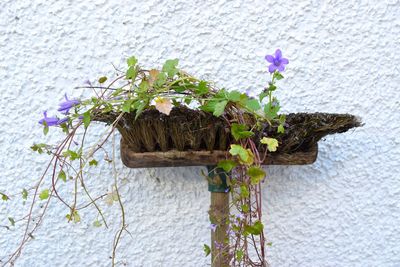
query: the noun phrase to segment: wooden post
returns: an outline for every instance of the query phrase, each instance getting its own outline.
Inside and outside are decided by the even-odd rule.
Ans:
[[[215,226],[211,231],[211,262],[212,267],[229,267],[229,234],[227,233],[229,222],[229,188],[227,184],[227,180],[228,174],[215,166],[207,166],[208,170],[208,188],[211,193],[211,203],[209,213],[211,223]]]
[[[228,228],[229,212],[229,194],[224,192],[223,193],[215,192],[211,192],[211,197],[210,216],[214,217],[217,223],[215,231],[211,230],[211,253],[212,267],[228,267],[229,265],[228,259],[229,249],[229,236],[227,232]]]

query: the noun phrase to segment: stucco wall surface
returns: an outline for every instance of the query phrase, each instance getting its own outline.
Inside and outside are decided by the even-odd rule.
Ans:
[[[160,66],[166,59],[179,57],[181,68],[199,77],[215,81],[221,87],[258,92],[268,79],[264,56],[279,47],[290,61],[278,94],[285,112],[314,111],[353,113],[362,117],[366,126],[344,134],[331,136],[320,142],[318,162],[308,166],[267,166],[268,178],[264,187],[264,218],[267,240],[273,244],[267,251],[271,267],[302,266],[306,267],[365,266],[400,267],[400,71],[400,2],[396,0],[366,1],[339,0],[323,1],[220,1],[166,1],[161,0],[137,1],[97,0],[93,1],[17,0],[1,0],[0,5],[0,191],[12,196],[11,200],[0,204],[0,260],[15,248],[24,226],[19,222],[7,231],[8,216],[17,218],[27,212],[28,204],[23,205],[19,193],[39,178],[47,158],[38,156],[28,149],[35,142],[56,142],[56,137],[44,136],[37,122],[46,108],[53,115],[65,92],[77,98],[85,94],[84,90],[72,89],[88,79],[94,81],[100,76],[114,73],[112,65],[123,68],[127,57],[134,54],[145,67]],[[203,256],[202,245],[210,242],[207,212],[209,204],[209,193],[200,167],[129,170],[118,161],[119,180],[125,206],[129,234],[125,235],[118,250],[118,266],[208,266],[210,259]],[[117,204],[109,206],[99,201],[110,224],[109,229],[92,227],[98,215],[94,209],[82,211],[80,224],[67,223],[65,216],[69,211],[55,201],[50,207],[44,223],[14,266],[109,266],[113,237],[120,224],[119,208]],[[104,164],[91,170],[92,176],[86,183],[95,195],[109,192],[114,180],[110,164]],[[103,126],[92,128],[92,141],[99,137]]]

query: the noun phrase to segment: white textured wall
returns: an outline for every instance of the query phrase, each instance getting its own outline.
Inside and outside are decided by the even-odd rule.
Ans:
[[[182,68],[195,75],[216,81],[220,86],[232,89],[260,89],[267,80],[264,56],[279,47],[290,60],[279,97],[286,111],[308,111],[347,112],[361,116],[366,124],[363,128],[344,134],[329,137],[321,143],[318,161],[310,166],[286,167],[267,167],[269,177],[264,189],[266,236],[273,245],[268,251],[270,266],[400,266],[400,87],[400,2],[396,0],[364,1],[296,1],[179,1],[137,1],[99,0],[94,1],[2,0],[0,4],[0,192],[15,194],[39,177],[46,159],[35,155],[29,149],[31,143],[43,141],[42,131],[37,122],[43,109],[56,106],[64,94],[88,78],[93,80],[112,71],[111,63],[122,67],[127,56],[136,55],[145,66],[160,66],[165,59],[178,57]],[[209,199],[206,181],[199,175],[201,167],[130,170],[118,163],[130,235],[124,237],[118,256],[120,266],[207,266],[209,259],[203,256],[202,243],[210,243],[207,214]],[[64,217],[68,211],[61,205],[53,203],[35,240],[28,245],[16,266],[109,266],[113,235],[119,224],[118,205],[108,207],[101,202],[111,226],[109,230],[91,227],[96,215],[94,210],[81,213],[82,222],[76,225],[68,224]],[[97,170],[87,182],[92,191],[99,194],[109,191],[113,181],[109,165]],[[11,232],[0,226],[0,256],[7,255],[15,246],[22,227],[18,224]],[[26,208],[16,196],[11,202],[0,203],[0,225],[8,224],[7,216],[19,217]],[[82,92],[76,89],[72,94],[78,98]]]

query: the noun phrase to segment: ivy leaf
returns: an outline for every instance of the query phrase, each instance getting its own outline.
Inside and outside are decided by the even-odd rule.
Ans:
[[[273,99],[272,103],[267,103],[264,108],[264,112],[267,118],[272,120],[273,119],[277,117],[277,114],[280,109],[279,103],[274,97],[274,101]]]
[[[89,110],[83,113],[83,121],[84,127],[85,129],[89,126],[91,119],[90,112]]]
[[[251,166],[247,171],[247,175],[250,176],[251,180],[251,184],[253,184],[254,185],[259,183],[266,175],[265,171],[258,167],[254,166]]]
[[[242,198],[248,198],[250,195],[248,188],[244,185],[241,185],[240,190],[241,190],[240,195]]]
[[[221,160],[220,162],[219,160],[217,167],[221,168],[226,172],[230,172],[233,168],[237,166],[237,163],[235,161],[231,160]]]
[[[262,102],[265,97],[269,95],[267,94],[269,93],[263,92],[261,93],[260,93],[259,97],[259,101]]]
[[[102,225],[100,221],[98,220],[97,220],[93,222],[93,226],[96,227],[101,227]]]
[[[162,68],[162,71],[167,73],[169,78],[170,76],[171,78],[176,74],[178,73],[178,69],[176,68],[178,64],[179,60],[177,59],[173,59],[171,60],[167,60],[164,64]]]
[[[200,96],[208,93],[209,92],[209,88],[207,86],[207,82],[205,81],[200,81],[196,89],[195,88],[195,93]]]
[[[211,250],[209,246],[205,244],[204,243],[203,249],[205,253],[206,258],[211,252]]]
[[[256,111],[260,109],[261,107],[257,99],[248,99],[245,106],[247,106],[245,107],[252,111]]]
[[[99,83],[101,84],[105,82],[106,80],[107,82],[107,77],[103,76],[104,77],[100,77],[98,80]]]
[[[239,262],[243,259],[244,253],[242,250],[238,250],[238,252],[237,250],[235,256],[237,261]]]
[[[66,182],[67,177],[66,179],[66,173],[63,171],[65,170],[61,170],[58,175],[58,178],[63,181]]]
[[[213,113],[214,116],[218,117],[223,114],[226,106],[228,102],[229,101],[224,100],[222,101],[221,101],[215,104],[215,107]]]
[[[275,79],[280,80],[284,78],[284,77],[281,73],[276,71],[277,72],[273,72],[275,73],[273,74]]]
[[[167,79],[167,75],[164,73],[162,72],[157,75],[157,79],[155,80],[155,84],[160,87],[165,84],[165,83]]]
[[[248,131],[248,126],[244,124],[241,124],[233,123],[231,127],[231,133],[235,140],[238,141],[239,139],[246,138],[253,136],[255,134],[251,131]]]
[[[247,233],[247,235],[249,234],[256,235],[260,235],[262,233],[264,225],[263,227],[263,225],[260,221],[256,221],[252,226],[248,225],[247,224],[244,228],[245,234]]]
[[[122,106],[122,111],[128,113],[130,112],[132,103],[133,103],[133,99],[129,99],[125,101],[124,102]]]
[[[78,159],[81,157],[81,154],[77,152],[71,150],[67,150],[63,152],[63,156],[65,157],[69,157],[71,161]]]
[[[89,162],[89,166],[97,166],[98,164],[97,160],[93,159]]]
[[[42,191],[39,195],[40,200],[44,200],[49,198],[49,191],[50,190],[46,189]]]
[[[130,66],[126,72],[126,79],[130,79],[134,80],[136,77],[137,73],[137,69],[136,67],[132,65],[133,66]]]
[[[241,93],[240,92],[235,90],[236,91],[232,91],[228,93],[227,98],[228,100],[232,102],[236,102],[240,101],[241,95]]]
[[[22,198],[25,200],[27,200],[28,195],[28,191],[25,189],[23,189],[22,192]]]
[[[230,154],[234,156],[238,156],[241,162],[247,165],[251,165],[253,163],[254,157],[254,156],[250,149],[246,149],[244,148],[240,145],[235,144],[231,144],[231,148],[229,151]]]
[[[9,199],[9,197],[5,194],[0,192],[1,198],[3,201],[8,201]]]
[[[128,67],[130,67],[135,66],[138,61],[136,57],[134,56],[132,56],[127,59],[127,63]]]
[[[285,131],[284,126],[281,124],[280,124],[277,129],[277,132],[280,133],[284,133]]]
[[[276,85],[275,85],[272,83],[270,83],[268,89],[270,91],[275,91],[277,89]]]
[[[277,149],[278,145],[278,141],[274,138],[263,137],[260,141],[262,144],[266,144],[267,146],[268,151],[273,152],[275,152]]]
[[[8,219],[11,225],[14,226],[15,226],[15,221],[12,217],[8,217]]]

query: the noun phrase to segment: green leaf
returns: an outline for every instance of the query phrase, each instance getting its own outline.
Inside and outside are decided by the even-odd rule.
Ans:
[[[213,113],[214,116],[218,117],[223,114],[226,106],[228,102],[229,101],[224,100],[223,101],[216,103]]]
[[[136,103],[135,101],[134,107],[136,110],[135,121],[143,111],[147,105],[148,104],[144,101],[137,101]]]
[[[259,95],[259,101],[262,102],[265,97],[269,95],[267,94],[269,93],[263,92]]]
[[[41,154],[45,151],[42,150],[44,149],[48,146],[46,144],[42,143],[38,144],[35,144],[30,147],[32,150],[38,152],[40,154]]]
[[[221,160],[220,162],[219,160],[217,167],[221,168],[226,172],[230,172],[233,168],[237,166],[237,163],[235,161],[231,160]]]
[[[90,111],[89,109],[88,111],[84,112],[83,115],[83,120],[84,128],[86,129],[89,125],[91,120]]]
[[[205,253],[206,258],[211,252],[211,250],[209,246],[205,244],[204,243],[203,249]]]
[[[209,91],[209,87],[208,89],[207,82],[205,81],[200,81],[196,89],[195,88],[195,93],[200,96],[208,93]]]
[[[251,166],[247,171],[247,175],[250,176],[251,180],[251,184],[253,184],[254,185],[259,183],[266,175],[265,171],[260,168],[255,166]]]
[[[122,105],[122,111],[128,113],[130,112],[132,103],[133,103],[133,99],[129,99],[125,101],[124,102]]]
[[[276,85],[275,85],[272,83],[270,83],[268,89],[270,91],[275,91],[277,89]]]
[[[9,197],[5,194],[0,192],[1,198],[3,201],[8,201],[9,199]]]
[[[267,118],[272,120],[273,119],[277,117],[277,114],[280,109],[279,102],[274,98],[272,102],[275,104],[267,103],[264,107],[264,112]]]
[[[81,220],[80,216],[76,210],[71,213],[66,215],[66,217],[68,220],[69,221],[73,220],[76,223],[80,222]]]
[[[15,226],[15,221],[12,217],[8,217],[8,219],[11,225],[14,226]]]
[[[229,101],[236,102],[240,101],[241,95],[241,93],[240,92],[235,90],[236,91],[233,91],[229,92],[227,98]]]
[[[177,59],[173,59],[171,60],[167,60],[164,64],[162,68],[162,72],[165,72],[169,75],[167,76],[172,78],[175,74],[179,73],[178,72],[178,69],[176,68],[179,62],[179,60]]]
[[[237,261],[239,262],[243,259],[244,253],[242,250],[237,250],[235,256]]]
[[[281,124],[280,124],[277,129],[277,132],[280,133],[284,133],[285,131],[284,126]]]
[[[135,66],[138,61],[135,56],[132,56],[127,59],[127,63],[128,67],[130,67]]]
[[[66,182],[66,178],[67,180],[66,176],[66,172],[65,174],[64,170],[61,170],[58,175],[58,179],[62,180],[62,181]]]
[[[25,200],[27,200],[28,195],[28,191],[25,189],[23,189],[22,192],[22,198]]]
[[[248,225],[247,224],[244,228],[245,234],[260,235],[262,233],[264,225],[263,227],[263,225],[260,221],[256,221],[252,226]]]
[[[89,166],[97,166],[98,164],[97,160],[93,159],[89,162]]]
[[[107,77],[103,76],[104,77],[100,77],[98,80],[99,83],[101,84],[105,82],[106,80],[107,82]]]
[[[42,191],[39,195],[40,200],[44,200],[49,198],[49,189],[46,189]]]
[[[241,185],[240,187],[241,193],[240,191],[240,196],[243,198],[248,198],[250,195],[249,191],[246,185]]]
[[[69,157],[71,161],[74,160],[79,159],[81,156],[81,154],[77,152],[71,150],[67,150],[63,152],[63,156],[65,157]]]
[[[229,151],[230,154],[234,156],[238,156],[241,162],[245,164],[250,165],[253,163],[254,156],[251,151],[250,149],[246,149],[244,148],[240,145],[235,144],[231,144],[231,148]]]
[[[252,111],[256,111],[260,109],[261,107],[258,100],[256,99],[248,99],[246,103],[246,108],[247,108]]]
[[[101,227],[102,225],[100,221],[98,220],[97,220],[93,222],[93,226],[96,227]]]
[[[167,79],[167,75],[164,73],[162,72],[157,75],[157,80],[156,78],[155,84],[160,87],[165,84],[165,83]]]
[[[249,205],[248,204],[244,204],[240,207],[242,208],[242,212],[246,213],[249,212]]]
[[[280,80],[284,78],[284,77],[280,72],[276,71],[275,71],[273,75],[276,80]]]
[[[43,122],[44,127],[43,130],[44,135],[47,135],[48,131],[49,133],[49,128],[46,122]]]
[[[126,79],[130,79],[134,80],[136,78],[137,72],[137,67],[133,66],[130,66],[126,72]]]
[[[278,145],[278,140],[274,138],[263,137],[260,141],[262,144],[266,144],[267,146],[268,151],[273,152],[275,152],[276,151],[279,144]]]
[[[246,138],[253,136],[255,134],[251,131],[248,131],[248,126],[244,124],[240,124],[234,123],[231,126],[231,133],[235,140],[238,141],[239,139]]]

